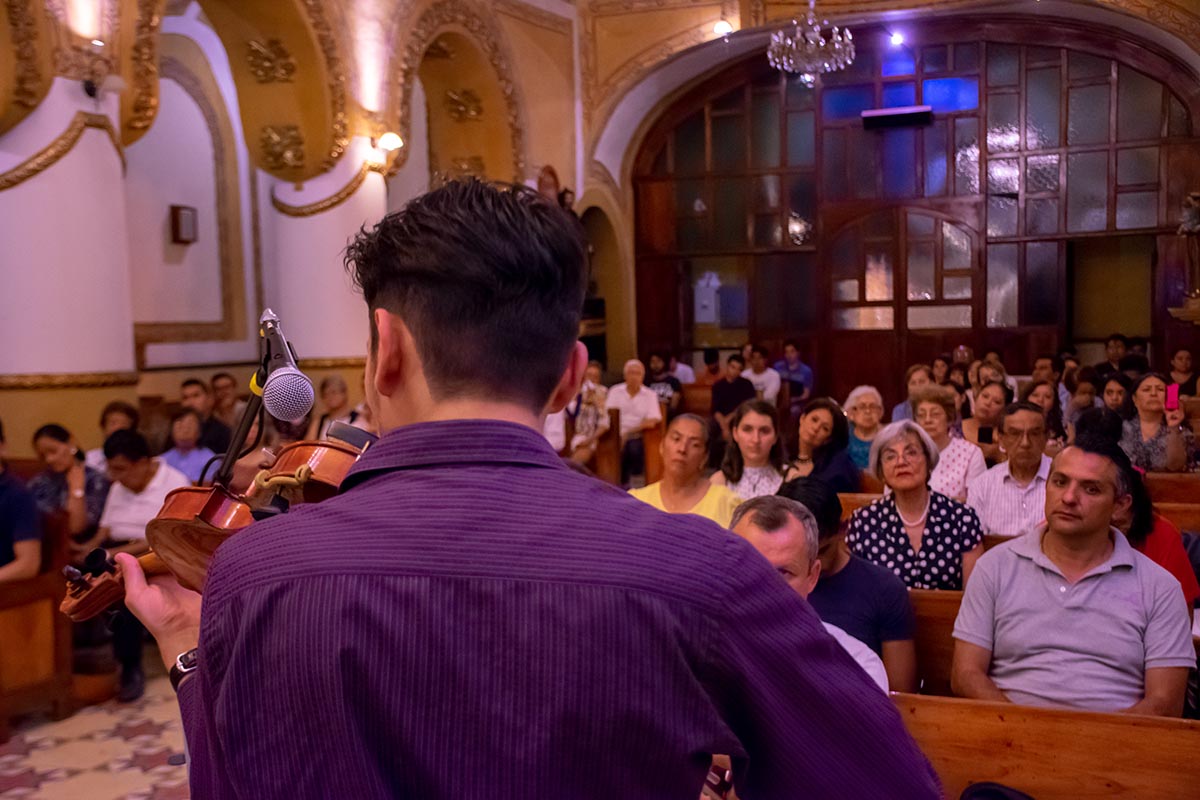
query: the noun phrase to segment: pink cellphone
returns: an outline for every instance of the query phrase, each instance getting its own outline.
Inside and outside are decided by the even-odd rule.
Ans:
[[[1165,410],[1172,411],[1180,408],[1180,397],[1179,390],[1180,388],[1178,384],[1173,384],[1167,387],[1166,393],[1166,397],[1164,406]]]

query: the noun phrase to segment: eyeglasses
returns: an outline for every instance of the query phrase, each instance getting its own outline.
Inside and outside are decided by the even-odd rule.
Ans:
[[[1011,430],[1006,430],[1001,433],[1002,437],[1015,443],[1025,439],[1030,442],[1047,437],[1046,430],[1044,429],[1023,430],[1019,431]]]
[[[923,451],[918,447],[909,445],[901,451],[890,449],[883,452],[880,457],[883,464],[889,466],[895,464],[902,455],[906,463],[914,463],[919,460],[923,460],[925,456]]]

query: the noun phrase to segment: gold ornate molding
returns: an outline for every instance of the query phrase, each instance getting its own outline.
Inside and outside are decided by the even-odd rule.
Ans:
[[[158,80],[159,76],[158,55],[158,40],[162,19],[163,0],[138,0],[136,7],[137,16],[129,57],[130,91],[121,97],[123,117],[123,141],[127,146],[137,140],[152,124],[159,108]]]
[[[457,122],[480,121],[483,115],[483,106],[478,94],[469,89],[463,89],[459,91],[445,90],[444,105],[451,119]]]
[[[299,359],[297,363],[300,369],[352,369],[365,368],[366,361],[365,357],[343,357],[341,358],[327,358]]]
[[[101,388],[137,385],[139,375],[135,372],[93,372],[88,373],[54,374],[18,374],[0,375],[0,390],[29,390],[81,388]]]
[[[365,180],[368,174],[373,171],[386,175],[388,170],[385,164],[374,162],[364,162],[359,171],[347,184],[332,195],[315,203],[304,205],[291,205],[279,200],[272,190],[271,198],[272,206],[279,212],[290,217],[305,217],[317,215],[338,206],[354,194]]]
[[[40,99],[43,79],[37,56],[37,46],[38,34],[34,16],[35,0],[5,0],[5,10],[9,21],[11,43],[16,59],[16,69],[13,101],[26,108],[33,108]]]
[[[293,81],[296,69],[296,61],[278,38],[271,38],[264,43],[253,40],[247,42],[247,53],[246,57],[248,68],[258,83],[289,83]]]
[[[514,181],[524,181],[526,162],[525,128],[520,89],[514,77],[514,69],[504,39],[487,10],[477,8],[466,0],[443,0],[424,10],[410,31],[399,30],[397,36],[407,35],[396,85],[400,103],[400,133],[406,140],[411,138],[411,106],[413,85],[426,50],[448,29],[463,29],[479,47],[494,70],[506,103],[506,121],[512,137]],[[402,148],[392,163],[389,174],[395,174],[407,160],[408,148]]]
[[[262,128],[259,141],[262,152],[263,162],[269,170],[302,169],[304,165],[304,139],[299,127],[295,125],[269,125]]]
[[[564,35],[570,35],[572,28],[572,19],[552,13],[516,0],[492,0],[497,10],[515,18]]]
[[[334,32],[326,16],[322,0],[303,0],[303,5],[325,63],[332,106],[332,142],[326,158],[322,164],[323,171],[331,168],[344,153],[349,143],[349,119],[347,111],[347,78]]]
[[[87,128],[94,128],[106,131],[121,161],[123,170],[125,165],[124,153],[114,128],[106,115],[78,111],[65,131],[46,147],[9,171],[0,174],[0,191],[10,189],[36,176],[60,160],[73,148]]]

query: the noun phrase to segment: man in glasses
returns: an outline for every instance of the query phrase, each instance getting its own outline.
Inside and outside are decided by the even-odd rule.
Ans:
[[[979,516],[985,533],[1017,537],[1034,529],[1044,521],[1045,494],[1052,459],[1043,454],[1048,439],[1044,414],[1040,407],[1027,402],[1009,404],[1003,412],[999,433],[1000,451],[1006,456],[1006,460],[968,482],[967,502]]]

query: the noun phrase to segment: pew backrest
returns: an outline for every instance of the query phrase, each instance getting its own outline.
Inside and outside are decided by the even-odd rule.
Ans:
[[[1188,531],[1200,533],[1200,500],[1192,503],[1172,503],[1166,502],[1153,504],[1155,511],[1173,524],[1181,531]]]
[[[951,694],[950,679],[954,647],[953,628],[962,601],[963,591],[908,589],[915,617],[915,634],[914,639],[917,661],[918,683],[922,694],[947,696]]]
[[[1151,498],[1154,503],[1189,503],[1196,504],[1200,503],[1200,474],[1182,473],[1147,472],[1144,479],[1146,486]]]
[[[1003,703],[895,693],[891,696],[909,731],[937,771],[947,798],[956,798],[973,782],[996,781],[1042,800],[1121,798],[1153,798],[1157,800],[1195,800],[1200,791],[1200,722],[1154,717],[1026,707]]]
[[[707,418],[712,414],[712,386],[693,383],[688,384],[682,384],[682,390],[683,396],[680,409],[681,412],[697,414],[699,416]]]
[[[620,485],[621,471],[620,420],[620,412],[616,409],[609,409],[608,413],[609,417],[609,428],[598,438],[596,451],[592,458],[591,467],[597,477],[615,485]]]
[[[842,506],[842,521],[848,520],[857,509],[864,507],[874,502],[882,497],[882,494],[872,493],[839,493],[838,496]]]

